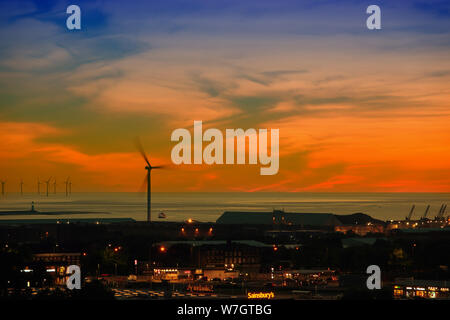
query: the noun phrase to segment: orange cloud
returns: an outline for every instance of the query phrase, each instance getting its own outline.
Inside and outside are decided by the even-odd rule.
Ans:
[[[82,152],[71,146],[40,141],[47,136],[65,134],[64,131],[43,124],[3,122],[0,126],[0,134],[4,143],[0,153],[1,158],[0,163],[2,169],[3,176],[13,181],[22,178],[26,181],[34,181],[38,177],[57,177],[61,180],[70,176],[79,190],[99,190],[112,187],[115,189],[124,191],[134,188],[139,184],[134,181],[141,181],[140,176],[146,175],[144,169],[145,164],[137,153],[110,153],[90,155]],[[160,159],[153,159],[157,164]]]
[[[326,117],[305,117],[295,116],[270,124],[271,127],[280,127],[281,139],[287,147],[283,150],[310,150],[308,166],[313,169],[340,163],[345,165],[344,173],[337,172],[325,181],[310,185],[305,188],[298,188],[293,190],[318,190],[328,189],[334,191],[361,191],[365,190],[378,191],[450,191],[450,163],[448,159],[450,155],[450,130],[448,126],[450,122],[450,116],[423,117],[412,112],[401,116],[391,115],[387,112],[383,117],[344,116]],[[433,172],[442,172],[437,175]]]

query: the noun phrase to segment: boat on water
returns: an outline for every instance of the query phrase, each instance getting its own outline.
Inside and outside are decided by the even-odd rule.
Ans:
[[[162,219],[166,218],[166,214],[164,212],[160,212],[158,215],[158,218]]]

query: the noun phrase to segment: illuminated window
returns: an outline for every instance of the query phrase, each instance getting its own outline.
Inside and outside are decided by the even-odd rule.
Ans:
[[[416,290],[416,296],[421,297],[425,297],[426,293],[427,292],[423,291]]]
[[[394,292],[394,296],[402,296],[403,294],[403,290],[399,289],[395,289]]]

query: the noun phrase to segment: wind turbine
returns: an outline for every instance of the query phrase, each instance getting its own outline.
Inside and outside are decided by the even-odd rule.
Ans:
[[[66,198],[69,194],[69,189],[70,177],[68,177],[65,182],[65,190]]]
[[[23,195],[23,187],[24,183],[22,178],[20,181],[20,191],[22,197]]]
[[[40,194],[40,186],[42,183],[39,178],[38,176],[37,183],[37,190],[39,196]]]
[[[147,222],[151,222],[151,171],[155,169],[160,169],[165,167],[163,166],[152,166],[149,161],[139,139],[137,137],[136,141],[136,145],[139,151],[147,164],[145,168],[147,171],[146,184],[147,182]]]
[[[56,184],[56,179],[55,177],[53,184],[53,194],[56,194],[56,188],[57,182]]]
[[[46,182],[45,180],[46,186],[46,195],[48,198],[49,194],[49,184],[51,180],[52,177],[50,177]]]
[[[5,194],[5,187],[6,179],[5,181],[3,180],[0,181],[1,185],[1,188],[2,196],[6,195]]]

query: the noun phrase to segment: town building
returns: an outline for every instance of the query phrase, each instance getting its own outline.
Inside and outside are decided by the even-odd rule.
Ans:
[[[399,299],[411,299],[418,298],[429,299],[450,300],[450,281],[422,280],[417,280],[410,278],[412,279],[396,279],[393,285],[393,292],[394,298]]]

